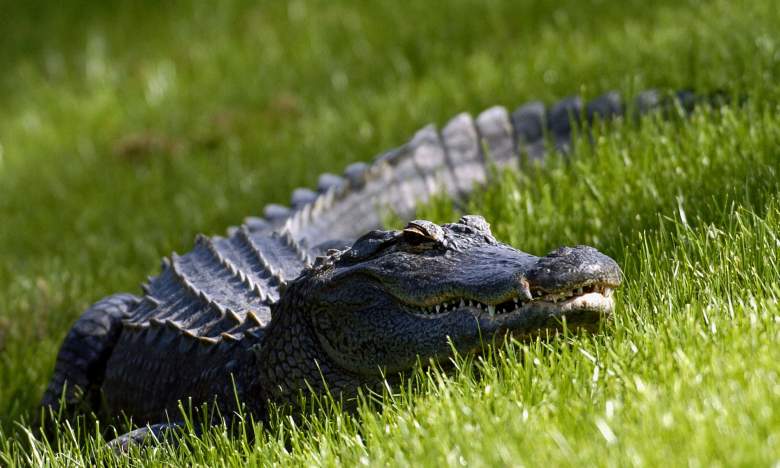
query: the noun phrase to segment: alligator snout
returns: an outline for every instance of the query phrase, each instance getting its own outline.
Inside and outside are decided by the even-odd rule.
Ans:
[[[561,247],[540,258],[528,271],[525,276],[532,291],[542,291],[547,293],[596,285],[614,288],[618,287],[622,281],[622,273],[617,263],[611,258],[592,247],[586,246],[576,246],[574,247]]]

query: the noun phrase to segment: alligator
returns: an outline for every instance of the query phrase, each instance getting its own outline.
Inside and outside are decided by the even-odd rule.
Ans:
[[[238,405],[259,419],[267,418],[270,404],[296,406],[302,395],[328,392],[352,400],[361,388],[376,388],[388,377],[411,369],[418,362],[446,361],[452,354],[478,351],[483,344],[508,336],[520,339],[554,334],[562,328],[595,330],[613,313],[613,291],[620,286],[622,273],[615,261],[590,246],[563,247],[539,258],[497,241],[481,216],[464,216],[455,223],[440,225],[414,217],[416,207],[441,193],[460,201],[492,176],[491,166],[518,170],[534,161],[542,161],[551,149],[568,153],[576,129],[585,129],[595,120],[627,115],[618,93],[612,92],[586,103],[575,96],[548,107],[540,102],[527,103],[510,114],[504,107],[492,107],[473,118],[465,112],[454,117],[439,131],[432,124],[417,132],[407,144],[379,155],[371,164],[353,163],[340,175],[322,174],[316,190],[295,189],[290,206],[266,205],[263,217],[251,217],[222,236],[198,236],[191,252],[163,259],[160,273],[142,286],[142,295],[116,294],[99,301],[82,314],[64,339],[41,407],[66,416],[91,412],[102,417],[126,416],[142,428],[116,439],[120,447],[178,424],[181,401],[215,404],[226,415],[239,410]],[[649,91],[639,94],[632,108],[641,113],[670,106],[660,93]],[[403,230],[382,230],[387,211],[408,223]],[[679,92],[673,105],[690,109],[694,96]]]

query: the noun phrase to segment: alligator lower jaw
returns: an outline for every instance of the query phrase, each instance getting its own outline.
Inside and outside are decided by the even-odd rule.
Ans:
[[[483,309],[476,310],[472,309],[470,311],[480,322],[486,330],[505,328],[513,333],[517,332],[521,335],[527,334],[532,330],[528,330],[529,324],[536,327],[541,323],[547,324],[541,328],[557,328],[565,321],[570,327],[579,328],[596,329],[603,320],[611,315],[614,309],[614,298],[610,295],[606,295],[596,292],[592,292],[573,297],[563,301],[554,302],[539,300],[526,303],[514,310],[501,314],[492,314],[488,311]]]
[[[604,294],[597,292],[592,292],[573,297],[561,302],[535,301],[527,303],[515,312],[521,312],[525,309],[529,308],[533,308],[540,311],[548,310],[553,313],[559,313],[563,314],[570,313],[575,313],[579,311],[590,311],[610,314],[614,308],[614,300],[611,294]],[[485,317],[484,313],[479,316]]]
[[[483,331],[498,339],[507,335],[520,341],[526,341],[538,338],[545,339],[556,335],[564,329],[591,332],[596,332],[602,324],[612,315],[614,308],[614,298],[608,293],[591,292],[572,297],[564,301],[555,302],[538,300],[527,303],[512,312],[492,315],[483,310],[470,313],[475,314]]]

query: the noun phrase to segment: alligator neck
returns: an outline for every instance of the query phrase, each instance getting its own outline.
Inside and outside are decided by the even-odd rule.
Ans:
[[[309,393],[322,394],[328,392],[337,397],[349,398],[357,393],[357,388],[364,383],[355,375],[341,368],[331,360],[322,347],[308,319],[312,312],[304,309],[306,302],[304,298],[289,290],[274,307],[273,319],[268,328],[261,347],[257,352],[254,383],[251,391],[260,393],[263,401],[269,401],[281,405],[296,407],[300,404],[301,389],[309,389],[304,391],[307,397]]]

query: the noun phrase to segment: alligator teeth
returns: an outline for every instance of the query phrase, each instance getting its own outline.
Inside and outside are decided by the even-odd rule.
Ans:
[[[513,297],[510,303],[508,299],[497,306],[497,305],[486,304],[476,300],[462,298],[431,305],[429,306],[420,306],[419,313],[429,315],[439,315],[449,313],[461,308],[468,306],[480,310],[486,310],[490,317],[518,312],[524,308],[530,302],[536,300],[557,304],[562,302],[571,300],[572,297],[585,293],[598,292],[607,297],[611,296],[614,292],[612,288],[605,286],[589,286],[583,288],[555,293],[548,293],[538,290],[532,292],[534,299],[530,301],[525,300],[521,297]]]

